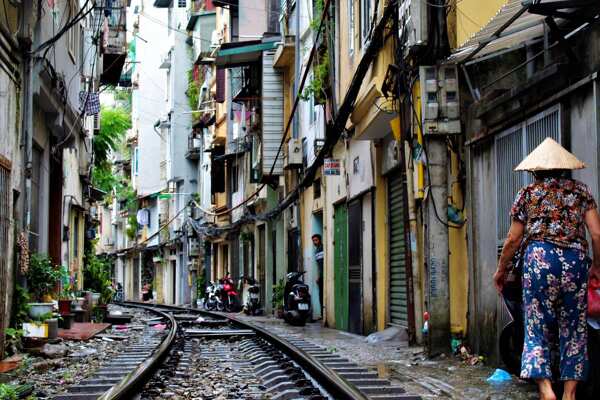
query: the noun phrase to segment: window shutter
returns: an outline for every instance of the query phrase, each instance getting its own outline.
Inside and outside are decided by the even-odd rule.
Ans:
[[[225,88],[226,88],[225,69],[217,69],[216,76],[216,96],[215,101],[219,103],[221,103],[225,102]]]

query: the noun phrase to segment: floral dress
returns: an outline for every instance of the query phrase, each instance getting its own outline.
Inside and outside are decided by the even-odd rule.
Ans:
[[[511,210],[511,218],[525,224],[525,234],[528,241],[525,257],[523,276],[523,295],[525,322],[525,341],[522,355],[521,378],[552,378],[551,355],[557,352],[560,356],[560,380],[586,380],[588,370],[587,343],[587,276],[590,263],[587,254],[588,246],[585,234],[585,212],[597,207],[588,186],[575,180],[551,178],[536,182],[522,189],[518,194]]]

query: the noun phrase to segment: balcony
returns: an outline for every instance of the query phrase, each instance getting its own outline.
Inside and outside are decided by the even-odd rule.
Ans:
[[[104,84],[118,85],[127,54],[126,25],[126,12],[127,0],[113,0],[111,8],[106,10],[97,10],[96,17],[96,21],[100,26],[104,26],[102,45],[101,47],[103,55],[103,66],[100,81]],[[103,24],[106,20],[107,24]]]
[[[188,137],[188,148],[185,157],[189,160],[197,160],[200,158],[200,154],[202,150],[202,143],[201,138],[196,137],[194,133],[191,133]]]
[[[170,49],[168,52],[161,57],[161,63],[159,66],[160,69],[170,69],[172,64],[171,58],[171,55],[172,53]]]
[[[245,137],[240,137],[242,138],[232,139],[226,142],[226,155],[237,155],[245,152],[249,150],[249,147],[246,142]]]
[[[216,29],[216,11],[198,10],[193,8],[188,11],[188,21],[186,29],[189,35],[187,43],[193,47],[193,56],[196,64],[201,64],[210,59],[213,51],[218,45],[218,43],[213,43],[213,33]]]

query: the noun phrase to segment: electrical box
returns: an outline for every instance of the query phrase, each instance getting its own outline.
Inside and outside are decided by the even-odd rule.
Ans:
[[[292,138],[287,142],[288,150],[287,155],[284,164],[284,168],[289,169],[294,168],[298,168],[302,167],[303,163],[302,140],[296,138]]]
[[[460,112],[458,76],[456,65],[443,65],[441,66],[426,66],[420,67],[421,91],[421,108],[423,135],[434,134],[444,135],[461,133]]]
[[[405,46],[405,53],[408,53],[413,46],[423,46],[427,43],[428,37],[428,27],[427,23],[428,13],[428,2],[421,0],[400,0],[398,5],[399,21],[399,37]]]

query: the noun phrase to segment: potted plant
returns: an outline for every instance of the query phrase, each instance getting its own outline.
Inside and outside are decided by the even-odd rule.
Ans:
[[[59,313],[62,315],[71,314],[71,307],[72,303],[75,298],[73,288],[76,287],[76,278],[73,276],[69,276],[67,268],[63,266],[62,269],[61,283],[62,287],[59,296],[58,304],[59,306]]]
[[[61,270],[53,264],[48,256],[35,253],[30,257],[30,264],[26,274],[28,289],[35,301],[34,303],[29,303],[29,313],[32,318],[36,319],[45,314],[52,312],[53,306],[51,295],[55,290],[61,276]]]
[[[273,286],[273,305],[277,318],[283,318],[284,293],[285,287],[283,280],[281,279],[278,284]]]

